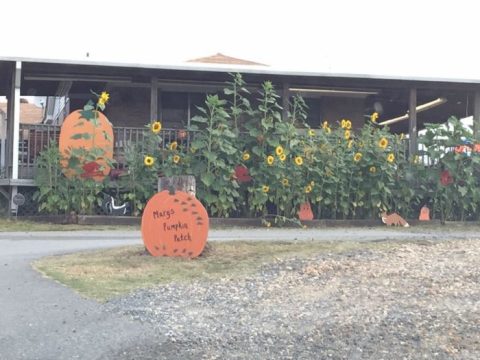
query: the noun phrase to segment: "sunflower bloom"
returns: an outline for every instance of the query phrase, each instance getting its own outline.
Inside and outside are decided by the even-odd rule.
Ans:
[[[173,141],[170,145],[170,147],[169,145],[170,150],[175,151],[177,149],[178,145],[179,144],[175,141]]]
[[[300,156],[296,156],[294,162],[295,160],[296,165],[301,166],[303,163],[303,158]]]
[[[144,162],[145,166],[149,167],[153,166],[154,162],[154,158],[152,156],[148,156],[148,155],[144,157]]]
[[[162,129],[162,125],[160,121],[157,121],[153,122],[151,126],[151,130],[154,134],[158,134],[161,130]]]
[[[173,161],[176,165],[180,160],[180,156],[178,155],[174,155],[173,157]]]
[[[373,112],[375,113],[371,114],[370,118],[371,122],[376,123],[377,119],[378,119],[379,115],[377,112]]]
[[[286,153],[285,155],[284,153],[280,155],[279,158],[282,162],[286,160]]]
[[[322,128],[325,129],[329,127],[328,121],[324,121],[322,124]]]
[[[281,156],[284,152],[284,151],[283,147],[279,145],[279,146],[276,147],[275,151],[277,156]]]
[[[349,149],[353,147],[353,140],[349,140],[348,143],[348,147]]]
[[[346,127],[346,121],[347,120],[343,119],[341,121],[341,128],[345,129]]]
[[[308,135],[312,137],[316,135],[316,134],[315,130],[311,129],[309,129],[308,134]]]
[[[354,160],[355,162],[359,162],[361,159],[363,155],[360,153],[356,153],[354,156]]]
[[[314,180],[313,182],[312,180],[310,183],[310,186],[312,186],[312,188],[315,184]]]
[[[380,148],[385,149],[388,145],[388,140],[384,137],[382,138],[381,138],[378,144]]]
[[[274,162],[274,157],[271,155],[267,156],[267,157],[266,161],[268,165],[272,165]]]
[[[269,191],[269,186],[267,185],[263,185],[262,188],[262,192],[264,193],[268,193]]]
[[[369,169],[370,173],[376,173],[376,167],[375,166],[371,166]]]
[[[350,130],[352,128],[352,124],[350,120],[345,120],[345,129]]]
[[[102,92],[100,96],[99,95],[98,104],[101,105],[105,105],[108,101],[110,96],[106,91]]]
[[[248,161],[250,158],[250,154],[248,152],[244,152],[242,156],[242,158],[244,161]]]
[[[389,163],[393,163],[395,159],[395,157],[393,153],[390,153],[389,155],[388,153],[387,160]]]
[[[289,180],[287,178],[283,178],[282,181],[282,185],[284,186],[288,186],[289,184]]]
[[[326,127],[328,128],[325,128],[325,132],[328,134],[332,133],[331,132],[331,128],[330,127]]]
[[[308,194],[309,193],[312,191],[312,187],[311,185],[307,185],[304,190],[304,192]]]
[[[348,140],[350,139],[351,134],[350,130],[345,130],[344,135],[345,139]]]

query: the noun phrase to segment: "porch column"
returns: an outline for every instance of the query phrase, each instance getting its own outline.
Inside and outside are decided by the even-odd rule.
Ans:
[[[417,103],[417,91],[415,88],[411,88],[409,98],[409,157],[411,158],[416,155],[418,149],[417,144],[417,115],[416,111]]]
[[[288,110],[289,104],[290,90],[289,92],[290,84],[285,82],[283,83],[282,100],[282,105],[283,109],[282,114],[282,119],[285,121],[288,117]]]
[[[158,78],[156,77],[152,77],[151,82],[151,89],[150,110],[150,121],[157,121],[158,119]]]
[[[475,141],[480,139],[480,91],[476,91],[474,95],[473,119],[473,133]]]
[[[11,170],[8,175],[11,180],[18,180],[19,139],[20,111],[20,97],[21,73],[22,63],[19,61],[15,61],[15,67],[12,73],[12,77],[10,93],[8,98],[7,113],[7,129],[8,149],[6,162],[7,168],[11,167]],[[10,190],[10,195],[9,214],[16,213],[17,209],[17,205],[14,204],[12,200],[17,191],[17,186],[12,186]]]

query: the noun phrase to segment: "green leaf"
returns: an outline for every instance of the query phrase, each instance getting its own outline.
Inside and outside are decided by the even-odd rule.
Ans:
[[[201,180],[204,185],[208,187],[210,187],[213,183],[215,179],[214,175],[211,173],[206,173],[201,176]]]

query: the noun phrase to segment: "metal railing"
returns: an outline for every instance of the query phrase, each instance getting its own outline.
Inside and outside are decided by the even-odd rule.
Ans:
[[[20,124],[19,145],[19,178],[24,179],[33,179],[35,175],[36,165],[36,160],[41,152],[54,141],[58,144],[60,133],[60,126],[47,124]],[[114,139],[113,156],[117,167],[121,168],[125,166],[125,151],[128,146],[138,144],[143,145],[146,133],[148,129],[144,127],[113,127]],[[172,141],[182,141],[188,148],[192,135],[188,131],[184,134],[179,133],[185,130],[171,129],[163,129],[160,133],[162,140],[162,146],[167,147]]]

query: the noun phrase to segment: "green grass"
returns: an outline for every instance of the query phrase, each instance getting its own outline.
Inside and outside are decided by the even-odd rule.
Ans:
[[[179,258],[153,257],[146,253],[142,246],[133,246],[90,252],[86,252],[43,258],[33,263],[33,267],[44,275],[72,288],[83,296],[103,301],[115,296],[127,293],[133,290],[173,282],[188,282],[194,280],[211,280],[221,278],[233,278],[254,273],[264,264],[270,263],[283,259],[295,257],[304,258],[320,253],[335,253],[364,248],[396,247],[395,243],[379,243],[291,241],[286,242],[248,241],[235,241],[233,242],[214,242],[209,245],[201,256],[192,260]]]
[[[114,225],[96,225],[62,224],[58,224],[39,222],[27,221],[19,219],[17,220],[14,219],[0,218],[0,232],[21,231],[60,231],[83,230],[140,230],[140,226]]]

